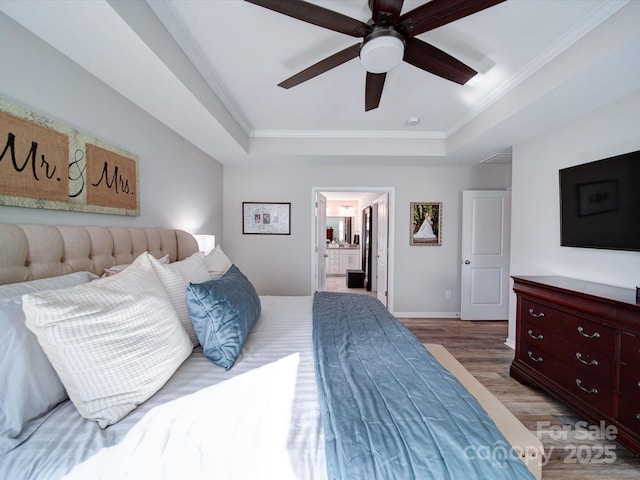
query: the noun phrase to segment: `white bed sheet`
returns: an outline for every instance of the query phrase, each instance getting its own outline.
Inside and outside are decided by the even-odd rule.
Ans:
[[[0,458],[0,478],[49,479],[63,478],[77,465],[76,478],[94,477],[97,468],[102,478],[121,478],[123,474],[140,477],[143,468],[138,460],[144,455],[159,455],[167,460],[158,464],[159,471],[149,472],[148,478],[199,478],[282,478],[317,479],[326,478],[324,446],[312,355],[312,297],[280,297],[262,296],[262,313],[233,368],[228,372],[213,364],[197,348],[161,390],[122,421],[104,430],[79,416],[71,402],[64,402],[25,443]],[[141,436],[157,438],[160,430],[185,410],[171,437],[164,434],[163,441],[142,445]],[[109,472],[101,467],[113,462],[116,457],[126,468]],[[289,428],[283,429],[282,418],[290,418]],[[184,458],[184,471],[179,470],[181,454]],[[254,421],[256,429],[248,436]],[[193,428],[191,434],[186,428],[190,423]],[[237,468],[241,459],[244,468]],[[264,395],[257,394],[264,387]]]

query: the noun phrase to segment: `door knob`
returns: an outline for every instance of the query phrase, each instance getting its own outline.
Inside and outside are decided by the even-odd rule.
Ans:
[[[465,260],[464,263],[466,265],[471,264],[471,261],[469,260]]]

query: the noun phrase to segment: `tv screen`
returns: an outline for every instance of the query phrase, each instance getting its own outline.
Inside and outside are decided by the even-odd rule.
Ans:
[[[559,170],[561,211],[561,245],[565,246],[640,251],[640,151],[625,154]]]

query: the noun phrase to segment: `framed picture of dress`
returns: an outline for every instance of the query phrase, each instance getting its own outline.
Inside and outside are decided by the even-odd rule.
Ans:
[[[442,202],[411,202],[410,207],[410,245],[417,246],[441,246],[442,213]]]

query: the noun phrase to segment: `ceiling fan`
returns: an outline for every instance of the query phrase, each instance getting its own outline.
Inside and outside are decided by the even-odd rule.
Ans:
[[[369,111],[379,106],[387,72],[404,61],[426,71],[462,85],[475,75],[476,71],[445,52],[415,37],[423,33],[496,5],[507,0],[432,0],[402,15],[403,0],[368,0],[372,15],[370,21],[366,23],[320,6],[300,0],[246,0],[246,1],[312,24],[355,37],[362,37],[363,41],[350,46],[328,57],[283,81],[278,85],[287,89],[309,80],[358,56],[367,72],[366,79],[365,110]]]

